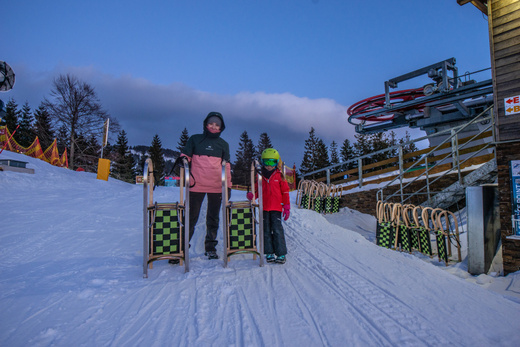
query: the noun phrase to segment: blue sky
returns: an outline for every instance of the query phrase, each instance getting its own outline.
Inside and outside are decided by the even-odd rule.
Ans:
[[[11,91],[1,93],[0,97],[5,103],[12,97],[21,106],[26,100],[32,108],[37,108],[44,97],[49,97],[53,79],[64,73],[71,73],[94,87],[105,109],[118,120],[128,135],[130,145],[149,145],[154,135],[159,134],[164,147],[175,148],[182,130],[186,127],[190,135],[201,132],[203,119],[209,111],[220,111],[224,116],[227,128],[222,137],[228,141],[233,156],[238,148],[240,134],[245,130],[256,145],[261,132],[267,132],[275,146],[289,165],[301,163],[304,145],[312,126],[328,146],[334,140],[340,144],[347,138],[354,140],[355,129],[347,121],[346,108],[357,101],[384,92],[383,83],[388,79],[455,56],[460,73],[488,68],[490,64],[487,18],[472,5],[459,6],[455,0],[372,0],[356,1],[334,0],[242,0],[58,1],[18,0],[2,4],[0,60],[6,61],[16,73],[16,84]],[[397,89],[421,87],[423,82],[412,82]],[[415,136],[423,135],[418,131],[412,131]]]

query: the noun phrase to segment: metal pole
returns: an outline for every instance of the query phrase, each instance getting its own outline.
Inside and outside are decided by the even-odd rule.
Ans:
[[[148,235],[149,231],[148,224],[148,161],[146,161],[144,166],[143,181],[143,277],[146,278],[148,277],[147,271],[148,269]]]
[[[404,204],[403,195],[403,178],[404,172],[403,153],[403,147],[401,146],[398,147],[399,161],[399,172],[400,184],[401,200],[401,204]]]
[[[258,187],[259,193],[258,191],[259,199],[258,197],[259,205],[259,244],[260,262],[260,266],[264,265],[263,261],[264,247],[264,235],[263,214],[263,196],[262,191],[263,193],[262,184],[262,175],[258,174],[257,173],[258,181]],[[258,164],[257,161],[256,164]]]
[[[185,191],[186,195],[185,200],[185,233],[184,237],[185,241],[185,253],[184,251],[185,259],[185,272],[189,272],[189,245],[190,239],[189,241],[190,229],[190,194],[189,190],[190,184],[190,178],[189,167],[187,159],[184,159],[183,162],[184,166],[185,184]]]
[[[330,185],[330,169],[327,169],[326,172],[327,181],[327,185]]]
[[[223,228],[224,258],[224,267],[227,267],[228,259],[227,251],[228,243],[228,234],[227,211],[228,204],[227,193],[227,189],[226,166],[226,162],[224,159],[222,162],[222,171],[221,175],[222,189],[222,215],[223,223],[222,221]]]
[[[363,186],[362,181],[363,181],[362,174],[362,159],[360,158],[358,158],[358,183],[359,187],[361,187]]]

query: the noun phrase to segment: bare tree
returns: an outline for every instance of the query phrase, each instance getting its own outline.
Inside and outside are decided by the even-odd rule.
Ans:
[[[97,97],[93,87],[70,74],[60,76],[54,80],[53,87],[51,94],[51,100],[45,99],[43,103],[48,111],[54,125],[57,130],[63,126],[66,130],[70,139],[69,164],[70,169],[74,169],[74,165],[75,147],[80,145],[78,139],[83,138],[101,138],[103,131],[103,126],[105,121],[109,116],[107,112],[102,107]],[[116,120],[110,117],[110,131],[113,133],[119,131],[119,126]]]

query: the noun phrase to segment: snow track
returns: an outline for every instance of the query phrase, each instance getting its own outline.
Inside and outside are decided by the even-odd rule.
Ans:
[[[360,346],[517,346],[520,328],[518,320],[519,304],[452,275],[414,256],[378,247],[356,232],[349,230],[349,222],[358,226],[364,217],[356,213],[357,221],[343,219],[344,225],[334,225],[315,212],[293,208],[290,219],[284,225],[289,253],[286,265],[268,264],[262,267],[251,255],[234,255],[224,269],[222,259],[209,261],[204,255],[205,211],[204,205],[191,245],[190,272],[185,274],[183,266],[172,266],[166,261],[155,262],[147,279],[142,279],[142,187],[96,180],[93,174],[72,172],[35,161],[39,175],[30,177],[7,173],[0,174],[4,195],[10,197],[9,204],[1,211],[0,248],[0,346]],[[158,187],[155,193],[158,202],[171,202],[178,193],[174,189]],[[222,234],[219,230],[218,254],[222,256]],[[246,198],[244,192],[233,192],[234,199]],[[46,185],[57,180],[60,184]]]

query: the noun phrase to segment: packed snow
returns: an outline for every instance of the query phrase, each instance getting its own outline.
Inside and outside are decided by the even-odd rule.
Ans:
[[[42,161],[4,150],[0,158],[26,161],[35,174],[0,171],[1,204],[0,213],[0,346],[359,346],[518,346],[520,335],[520,272],[503,277],[497,274],[473,276],[467,272],[467,260],[447,267],[432,258],[381,248],[374,244],[376,223],[374,217],[346,208],[336,214],[324,216],[312,211],[292,207],[290,219],[284,225],[289,253],[287,264],[265,264],[262,268],[252,255],[232,256],[226,269],[223,265],[222,233],[219,229],[217,251],[222,259],[209,261],[204,256],[205,212],[201,214],[190,249],[190,271],[186,273],[183,266],[156,261],[143,279],[143,187],[114,180],[98,180],[95,173],[77,172],[52,166]],[[157,186],[153,199],[159,202],[174,202],[179,200],[179,188]],[[231,200],[245,200],[245,192],[233,191]]]

